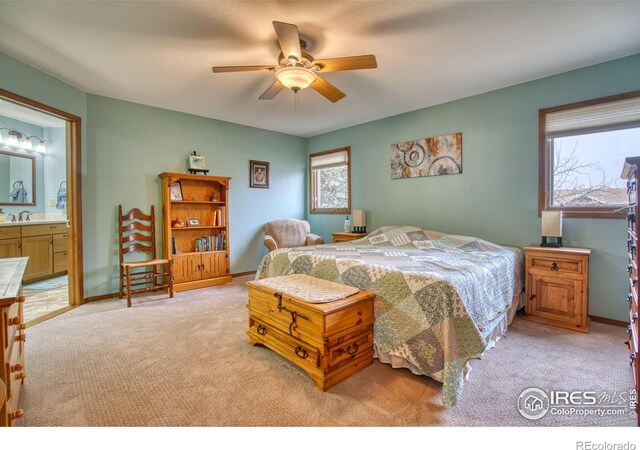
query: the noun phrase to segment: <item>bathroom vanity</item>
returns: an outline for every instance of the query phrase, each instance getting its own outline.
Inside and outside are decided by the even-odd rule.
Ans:
[[[67,234],[67,226],[66,221],[34,221],[32,222],[8,222],[0,223],[0,258],[29,257],[28,263],[24,276],[24,282],[35,281],[67,273],[68,263]]]

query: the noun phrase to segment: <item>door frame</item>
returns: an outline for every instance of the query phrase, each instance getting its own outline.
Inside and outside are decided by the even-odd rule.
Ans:
[[[82,210],[81,167],[81,131],[82,121],[80,117],[0,88],[0,98],[33,109],[46,113],[65,120],[66,124],[66,166],[67,188],[67,216],[68,238],[68,254],[72,257],[68,259],[69,293],[69,305],[74,306],[81,305],[84,301],[83,270]]]

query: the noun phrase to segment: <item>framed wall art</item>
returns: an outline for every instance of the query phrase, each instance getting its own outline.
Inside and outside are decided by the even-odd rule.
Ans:
[[[259,161],[250,160],[250,188],[269,188],[269,162]]]
[[[456,174],[462,173],[462,132],[449,134],[398,143],[391,146],[391,178],[395,179],[432,176]]]

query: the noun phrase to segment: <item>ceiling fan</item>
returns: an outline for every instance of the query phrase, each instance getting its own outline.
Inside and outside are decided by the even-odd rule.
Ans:
[[[229,66],[212,67],[213,73],[256,71],[268,71],[275,72],[276,81],[258,98],[262,100],[271,100],[285,87],[290,89],[295,93],[309,86],[334,103],[345,97],[344,93],[317,74],[322,73],[349,70],[369,69],[377,67],[375,55],[367,55],[317,60],[303,50],[307,47],[306,41],[300,40],[297,25],[274,21],[273,25],[282,51],[279,56],[277,65]]]

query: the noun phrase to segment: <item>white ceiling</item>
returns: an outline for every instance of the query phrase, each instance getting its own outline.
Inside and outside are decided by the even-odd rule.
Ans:
[[[4,2],[0,2],[0,50],[32,65],[87,92],[306,137],[622,57],[640,52],[640,1],[462,1],[206,2],[165,1],[129,2]],[[325,78],[348,95],[335,105],[311,89],[302,91],[296,107],[293,93],[287,90],[270,102],[257,99],[274,80],[272,72],[212,74],[212,65],[275,64],[279,49],[271,22],[275,20],[297,24],[303,39],[309,40],[308,50],[316,59],[375,53],[378,61],[378,69],[325,74]]]

